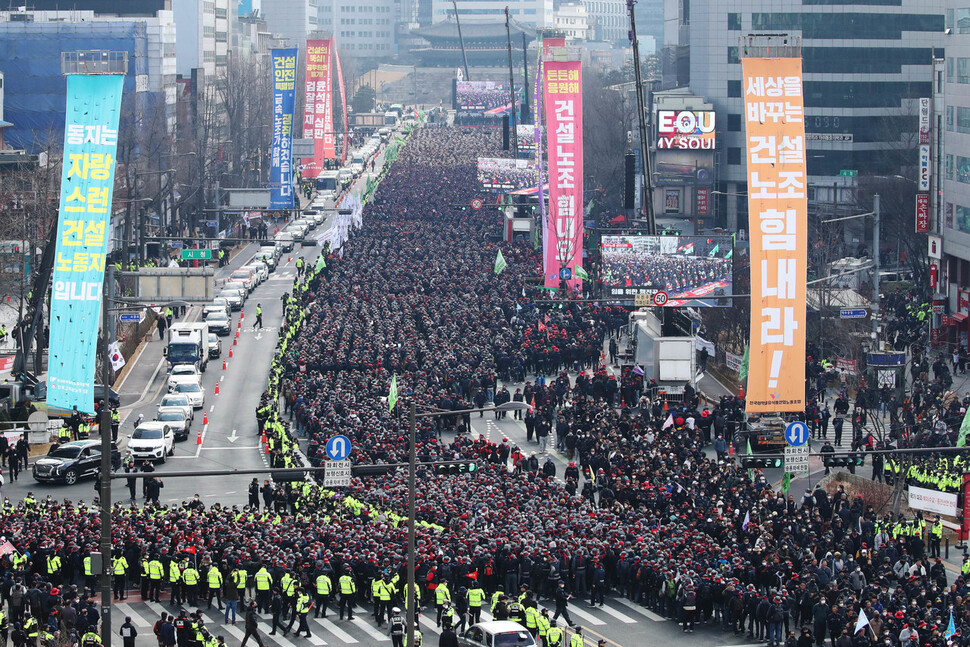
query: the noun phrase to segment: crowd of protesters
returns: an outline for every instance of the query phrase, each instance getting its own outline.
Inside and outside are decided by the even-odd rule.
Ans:
[[[417,593],[406,594],[407,477],[400,471],[352,480],[352,486],[335,493],[311,483],[251,483],[248,506],[228,508],[191,501],[171,506],[115,507],[113,570],[119,599],[140,583],[142,598],[192,606],[256,600],[248,614],[265,613],[273,631],[291,629],[312,596],[316,613],[350,615],[363,599],[374,601],[374,620],[383,624],[393,605],[433,604],[438,623],[469,625],[477,602],[499,617],[518,617],[533,634],[550,637],[541,617],[573,625],[569,605],[603,605],[605,595],[623,596],[682,623],[686,633],[700,624],[785,647],[889,645],[907,647],[970,644],[969,559],[960,573],[948,571],[939,556],[935,518],[904,519],[876,512],[867,502],[840,489],[785,492],[726,458],[726,446],[743,424],[743,401],[729,397],[708,404],[688,389],[682,406],[664,407],[654,385],[632,370],[616,376],[604,368],[600,353],[624,322],[623,309],[550,299],[526,281],[540,270],[539,254],[526,246],[500,244],[509,267],[496,275],[492,216],[451,207],[476,195],[476,157],[498,152],[498,135],[481,129],[418,129],[366,208],[362,226],[338,252],[329,250],[285,300],[285,323],[257,420],[272,449],[273,466],[320,464],[322,443],[336,432],[351,437],[355,464],[404,462],[408,453],[408,406],[455,410],[510,400],[528,403],[526,447],[471,434],[469,414],[419,419],[416,449],[420,462],[476,458],[482,467],[473,474],[442,476],[420,469],[417,508]],[[18,549],[4,557],[3,597],[22,632],[27,610],[41,627],[76,633],[81,613],[96,622],[97,606],[85,593],[94,583],[85,558],[98,544],[100,521],[94,507],[30,499],[0,508],[0,532]],[[562,474],[541,453],[552,440],[570,462]],[[199,618],[182,615],[181,626],[209,641]],[[522,382],[513,396],[501,382]],[[884,442],[903,442],[909,429]]]

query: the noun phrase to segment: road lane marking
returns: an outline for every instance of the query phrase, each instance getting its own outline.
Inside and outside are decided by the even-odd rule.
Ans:
[[[585,621],[584,624],[590,624],[596,626],[606,625],[607,623],[575,606],[571,606],[567,608],[571,615],[574,614],[581,618]]]
[[[135,625],[142,627],[152,627],[154,624],[145,619],[132,608],[129,604],[117,601],[113,601],[112,606],[116,607],[123,616],[132,618]]]
[[[615,600],[628,608],[638,613],[655,622],[665,622],[666,619],[650,610],[631,602],[624,598],[611,598],[611,600]]]
[[[612,616],[621,622],[625,624],[634,624],[638,621],[620,612],[613,609],[607,605],[603,605],[598,608],[606,613]]]
[[[379,641],[390,641],[390,637],[378,631],[372,626],[358,615],[353,618],[352,622],[363,630],[373,639]]]
[[[349,644],[358,643],[359,641],[349,634],[344,631],[328,618],[313,618],[314,622],[320,625],[335,636],[345,644]]]

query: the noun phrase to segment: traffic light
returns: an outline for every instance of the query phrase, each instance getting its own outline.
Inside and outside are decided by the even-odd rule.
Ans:
[[[865,465],[865,455],[861,453],[851,453],[843,455],[827,454],[823,456],[823,463],[825,467],[841,467],[851,466],[855,467]]]
[[[751,456],[743,456],[741,459],[741,466],[744,468],[778,468],[782,467],[783,461],[781,458],[770,458]]]
[[[477,462],[473,461],[444,461],[434,463],[434,470],[436,475],[470,474],[476,472],[478,468]]]

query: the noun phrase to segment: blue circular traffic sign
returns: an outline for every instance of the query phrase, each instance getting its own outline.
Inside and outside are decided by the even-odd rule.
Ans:
[[[332,437],[327,441],[325,449],[327,455],[330,460],[344,460],[348,458],[351,452],[352,447],[349,438],[343,435],[337,435]]]
[[[809,430],[807,426],[804,422],[797,421],[787,424],[785,431],[785,438],[789,446],[797,447],[805,444],[809,438]]]
[[[570,280],[572,276],[572,272],[570,268],[565,267],[560,269],[560,278],[563,280]]]

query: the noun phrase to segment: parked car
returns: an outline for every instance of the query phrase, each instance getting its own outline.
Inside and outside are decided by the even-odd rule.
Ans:
[[[191,420],[180,407],[166,407],[159,410],[156,416],[156,420],[168,424],[172,429],[175,441],[186,440],[189,436],[191,425]]]
[[[210,331],[218,334],[219,335],[229,335],[231,331],[231,321],[223,312],[211,312],[206,316],[205,321],[208,326]]]
[[[231,315],[231,306],[225,297],[216,297],[211,303],[204,306],[203,313],[203,318],[212,312],[221,312],[225,313],[227,317]]]
[[[167,422],[161,421],[147,421],[140,424],[133,432],[128,443],[128,449],[135,461],[144,461],[165,463],[168,456],[174,453],[174,433],[171,426]]]
[[[459,640],[459,645],[466,647],[534,647],[538,644],[527,629],[519,623],[510,621],[488,621],[472,625]]]
[[[256,279],[253,272],[248,269],[240,269],[233,271],[227,282],[230,284],[237,282],[245,286],[245,289],[250,292],[256,287]]]
[[[281,247],[284,252],[291,252],[294,248],[294,238],[292,232],[284,230],[275,235],[275,240]]]
[[[231,310],[240,310],[243,304],[244,300],[239,291],[231,287],[227,287],[219,292],[218,298],[224,298],[229,304]]]
[[[204,405],[205,390],[200,384],[186,383],[181,383],[176,386],[175,393],[185,395],[188,399],[194,409],[201,409]]]
[[[210,332],[208,336],[208,352],[210,358],[217,358],[221,357],[222,349],[222,343],[217,334]]]
[[[168,391],[173,392],[177,384],[189,382],[201,384],[202,375],[194,364],[178,364],[173,367],[167,381]]]
[[[192,404],[186,394],[176,393],[164,395],[158,405],[158,411],[160,412],[167,407],[177,407],[186,413],[190,420],[194,420],[194,413]]]
[[[269,274],[269,270],[267,266],[259,260],[253,259],[248,265],[243,266],[243,269],[250,270],[254,273],[256,280],[258,286],[267,279]]]
[[[34,479],[39,482],[62,483],[73,486],[79,479],[89,476],[94,476],[99,472],[101,462],[100,439],[76,441],[57,445],[52,445],[45,457],[37,460],[32,469]]]

